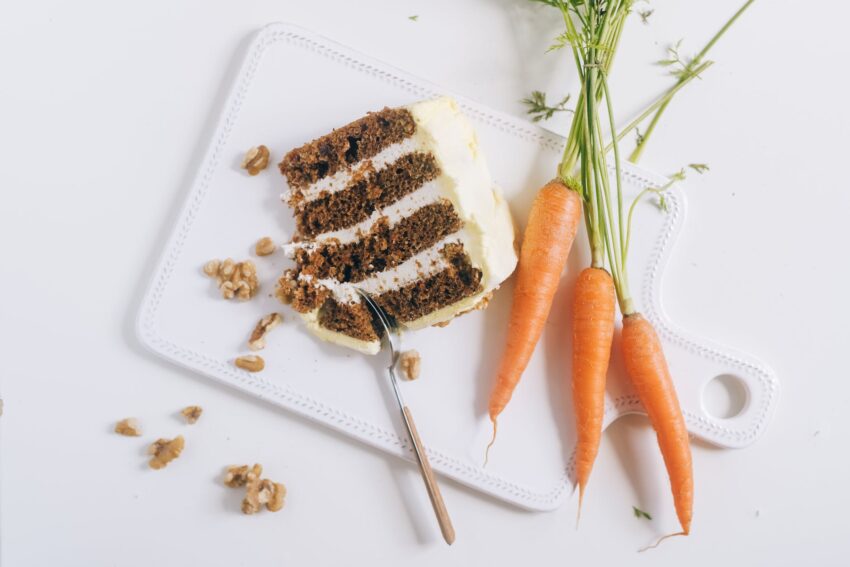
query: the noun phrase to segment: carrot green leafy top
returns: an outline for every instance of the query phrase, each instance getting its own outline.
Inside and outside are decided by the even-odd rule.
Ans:
[[[639,160],[649,139],[675,94],[714,63],[706,59],[707,53],[754,0],[747,0],[740,8],[694,57],[681,55],[681,40],[668,48],[666,57],[656,64],[668,68],[675,83],[624,128],[618,131],[614,121],[613,104],[608,82],[608,77],[625,23],[635,4],[635,0],[531,0],[557,8],[564,23],[564,31],[557,36],[547,51],[556,51],[569,47],[579,76],[580,88],[563,154],[557,170],[558,177],[569,187],[579,192],[584,200],[584,215],[591,247],[591,266],[603,268],[607,257],[621,310],[626,315],[634,312],[626,268],[634,206],[641,198],[653,194],[659,198],[659,206],[666,207],[664,192],[686,175],[684,169],[671,176],[665,186],[647,188],[638,195],[626,210],[622,191],[623,161],[618,143],[646,120],[650,120],[643,133],[638,132],[637,143],[628,160],[635,163]],[[535,91],[524,101],[534,121],[549,119],[557,112],[567,111],[566,104],[570,99],[569,95],[553,106],[547,105],[545,92]],[[700,174],[709,168],[703,164],[690,164],[690,168]],[[638,13],[645,24],[653,11],[645,10]],[[608,153],[613,156],[613,167],[609,167]]]

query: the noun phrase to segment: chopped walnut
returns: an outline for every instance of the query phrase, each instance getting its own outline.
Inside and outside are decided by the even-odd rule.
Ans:
[[[399,364],[403,374],[407,380],[414,380],[418,378],[420,374],[421,358],[417,350],[410,350],[404,352],[400,355]]]
[[[119,434],[126,436],[130,436],[137,437],[141,435],[141,429],[137,419],[133,418],[127,418],[117,422],[114,431]]]
[[[262,465],[255,464],[250,468],[246,465],[235,465],[228,467],[224,480],[225,485],[232,488],[246,487],[246,493],[241,505],[242,513],[247,514],[253,514],[259,512],[264,504],[269,511],[275,512],[280,510],[283,506],[286,493],[286,489],[283,484],[274,482],[268,479],[261,479],[262,471]]]
[[[250,372],[259,372],[263,370],[265,366],[265,361],[260,355],[247,355],[236,358],[234,362],[237,367]]]
[[[241,164],[242,168],[247,170],[251,176],[257,175],[257,174],[268,166],[270,153],[269,149],[264,145],[259,145],[248,150]]]
[[[224,484],[229,487],[234,488],[245,486],[251,480],[258,480],[262,473],[262,466],[258,464],[254,464],[252,468],[247,465],[233,465],[228,467],[224,479]]]
[[[179,435],[172,440],[161,438],[156,441],[149,447],[148,452],[152,456],[149,462],[149,466],[153,469],[162,469],[170,462],[180,456],[181,453],[184,448],[184,438]]]
[[[249,260],[241,262],[236,262],[229,257],[223,261],[213,260],[206,263],[203,269],[204,273],[210,277],[215,277],[222,295],[226,299],[231,299],[235,297],[241,300],[247,300],[254,296],[260,288],[255,265]]]
[[[273,482],[267,479],[263,479],[260,486],[259,497],[260,502],[266,505],[267,511],[276,512],[283,508],[286,491],[285,486],[281,483]]]
[[[272,313],[262,318],[255,327],[248,341],[248,345],[251,350],[256,351],[265,348],[266,344],[265,338],[269,331],[280,324],[283,320],[282,316],[278,313]]]
[[[247,515],[253,514],[261,510],[261,505],[259,496],[260,482],[256,481],[257,482],[248,482],[246,489],[246,493],[241,505],[242,512]]]
[[[262,238],[256,243],[255,248],[255,253],[259,256],[266,256],[270,255],[275,252],[276,248],[276,244],[271,238],[266,236]]]
[[[186,418],[187,423],[192,424],[196,423],[202,414],[203,410],[200,406],[189,406],[181,410],[181,414]]]
[[[221,265],[221,261],[217,260],[211,260],[205,264],[203,270],[206,275],[212,277],[217,276]]]

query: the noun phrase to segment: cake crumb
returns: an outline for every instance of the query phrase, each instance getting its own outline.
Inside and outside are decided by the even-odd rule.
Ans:
[[[444,328],[448,326],[452,322],[452,318],[447,320],[436,323],[433,324],[432,327]]]
[[[272,313],[262,318],[256,325],[250,336],[248,343],[250,350],[255,351],[262,350],[266,345],[266,336],[272,329],[280,324],[283,320],[282,314],[277,313]]]
[[[207,276],[216,278],[220,290],[224,299],[231,299],[235,297],[241,300],[247,300],[254,296],[260,288],[255,265],[249,260],[241,262],[235,262],[232,258],[228,258],[223,261],[217,260],[211,260],[204,265],[203,271]]]
[[[269,479],[261,479],[263,467],[259,464],[255,464],[250,468],[246,465],[233,465],[228,467],[224,480],[225,485],[232,488],[245,487],[246,491],[241,506],[242,512],[247,515],[259,512],[264,505],[268,511],[275,512],[283,508],[286,494],[286,487],[281,483],[274,482]]]
[[[202,414],[203,410],[200,406],[194,405],[192,406],[188,406],[181,410],[181,413],[185,418],[188,424],[195,424],[198,420]]]
[[[184,448],[184,438],[180,435],[171,440],[163,438],[157,440],[148,448],[148,453],[152,456],[149,462],[150,468],[157,470],[165,467],[173,460],[180,456]]]
[[[255,246],[255,253],[259,256],[266,256],[270,255],[274,253],[277,247],[273,240],[270,237],[266,236],[258,240]]]
[[[476,304],[473,309],[476,310],[483,310],[487,308],[489,304],[493,297],[493,291],[491,291],[484,295]]]
[[[260,355],[246,355],[245,356],[237,357],[234,362],[237,367],[250,372],[259,372],[263,370],[265,366],[265,361]]]
[[[141,429],[137,419],[135,418],[125,418],[116,423],[114,430],[118,434],[126,436],[137,437],[141,435]]]
[[[249,175],[254,176],[267,167],[269,162],[270,152],[268,148],[264,145],[261,145],[250,148],[246,154],[240,166],[247,171]]]
[[[415,380],[420,376],[421,360],[421,355],[415,350],[404,351],[400,356],[399,363],[402,373],[407,380]]]

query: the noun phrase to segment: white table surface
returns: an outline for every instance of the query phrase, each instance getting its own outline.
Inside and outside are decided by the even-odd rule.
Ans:
[[[690,162],[707,162],[713,171],[689,183],[690,216],[667,276],[665,301],[672,318],[688,328],[759,355],[775,368],[784,387],[780,408],[765,436],[750,448],[730,452],[695,443],[696,498],[693,535],[639,556],[634,550],[675,527],[663,466],[645,418],[625,418],[606,433],[578,532],[575,528],[575,501],[548,514],[519,511],[444,480],[443,490],[459,536],[452,549],[441,542],[415,468],[154,358],[139,347],[132,324],[150,268],[198,163],[228,85],[251,33],[270,20],[298,23],[495,108],[521,115],[520,99],[533,87],[557,95],[576,85],[568,60],[543,52],[558,26],[554,13],[523,0],[305,2],[256,0],[216,4],[196,2],[5,2],[0,5],[0,192],[0,393],[6,405],[0,421],[0,560],[4,567],[55,565],[357,565],[590,565],[621,561],[659,565],[838,565],[850,546],[849,510],[850,372],[847,366],[848,215],[850,199],[842,173],[850,123],[845,65],[850,53],[846,24],[850,8],[834,0],[807,3],[761,0],[715,49],[716,66],[672,105],[642,163],[666,173]],[[624,120],[668,83],[650,63],[667,41],[685,37],[685,50],[695,50],[736,7],[738,0],[692,3],[657,0],[650,26],[632,22],[623,40],[613,85]],[[285,510],[247,518],[238,513],[238,494],[219,485],[224,464],[255,461],[290,488]],[[149,436],[180,433],[188,439],[184,455],[162,472],[145,471],[143,449]],[[129,415],[141,417],[148,436],[132,440],[109,433],[116,419]],[[186,404],[201,404],[206,414],[190,429],[174,416]],[[656,515],[652,522],[633,517],[632,504]],[[564,130],[566,116],[551,125]]]

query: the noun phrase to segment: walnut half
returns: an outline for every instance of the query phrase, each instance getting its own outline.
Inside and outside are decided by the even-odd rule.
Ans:
[[[148,452],[152,457],[149,462],[149,466],[153,469],[157,470],[165,467],[173,460],[180,456],[184,447],[184,438],[179,435],[171,440],[162,438],[157,440],[149,447]]]
[[[238,367],[249,372],[259,372],[263,370],[265,366],[265,361],[260,355],[247,355],[246,356],[242,356],[235,359],[234,364]]]

